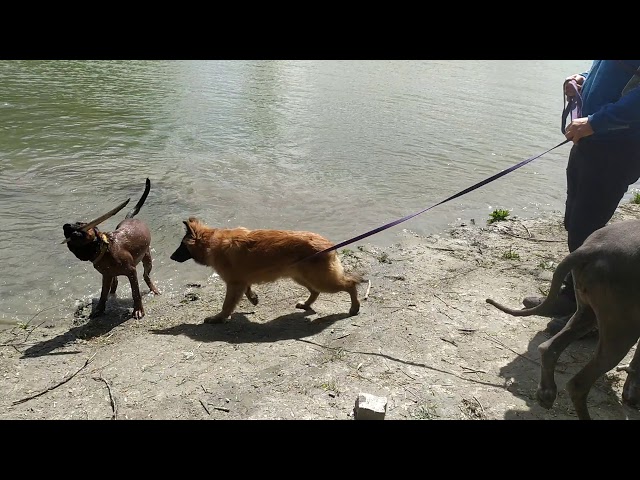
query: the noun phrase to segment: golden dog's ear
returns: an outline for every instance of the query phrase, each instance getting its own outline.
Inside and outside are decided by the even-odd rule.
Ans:
[[[193,216],[192,218],[191,216],[188,221],[183,221],[184,224],[186,228],[186,234],[191,237],[194,238],[195,238],[195,233],[191,225]]]

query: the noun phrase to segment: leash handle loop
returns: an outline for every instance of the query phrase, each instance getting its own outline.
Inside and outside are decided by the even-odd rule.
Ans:
[[[570,116],[571,121],[582,117],[582,97],[580,93],[580,87],[574,79],[570,79],[565,81],[563,85],[563,106],[566,98],[566,105],[563,110],[562,114],[561,131],[564,135],[566,132],[566,128],[567,118]],[[567,85],[575,92],[573,96],[566,95],[566,89]]]

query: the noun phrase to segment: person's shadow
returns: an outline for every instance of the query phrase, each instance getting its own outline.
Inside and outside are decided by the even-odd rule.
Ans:
[[[538,404],[536,393],[540,376],[540,355],[537,347],[550,337],[545,332],[539,332],[530,340],[526,353],[518,356],[512,361],[500,369],[500,374],[505,380],[506,387],[514,396],[524,400],[529,410],[511,409],[505,412],[504,418],[508,420],[527,420],[538,419],[577,420],[577,416],[570,398],[565,389],[566,382],[576,374],[593,356],[598,340],[597,335],[591,335],[571,343],[561,355],[556,366],[555,379],[558,390],[557,397],[552,408],[548,410]],[[622,420],[626,419],[640,420],[640,412],[621,403],[621,399],[608,377],[603,376],[592,386],[587,399],[589,411],[593,420]]]

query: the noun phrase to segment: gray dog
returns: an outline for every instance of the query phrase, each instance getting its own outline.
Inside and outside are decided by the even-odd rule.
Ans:
[[[640,219],[611,223],[591,234],[579,248],[565,257],[555,270],[548,295],[544,302],[534,308],[517,310],[505,307],[490,299],[485,300],[501,310],[515,316],[544,315],[552,311],[563,280],[568,273],[572,270],[577,302],[577,310],[561,331],[538,347],[541,357],[541,376],[537,391],[538,404],[548,409],[552,407],[557,395],[554,373],[558,358],[571,342],[583,336],[597,326],[600,334],[594,357],[565,385],[580,420],[591,419],[587,406],[587,397],[591,388],[597,379],[618,365],[634,345],[640,336],[640,284],[638,280],[640,273]],[[640,350],[637,350],[627,370],[627,378],[623,387],[622,400],[626,405],[637,406],[640,402]]]

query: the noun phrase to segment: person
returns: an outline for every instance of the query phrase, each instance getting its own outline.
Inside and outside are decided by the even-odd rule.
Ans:
[[[569,252],[576,250],[589,235],[609,222],[628,188],[640,178],[640,80],[640,60],[594,60],[587,72],[566,77],[564,84],[565,94],[569,97],[579,94],[582,101],[582,116],[571,121],[565,129],[565,137],[573,142],[566,169],[567,192],[564,217],[564,227],[568,235],[567,241]],[[550,314],[551,318],[545,329],[553,336],[563,328],[576,310],[576,302],[573,280],[570,274],[564,280],[556,310]],[[530,308],[542,302],[545,297],[527,297],[522,301],[525,307]]]

